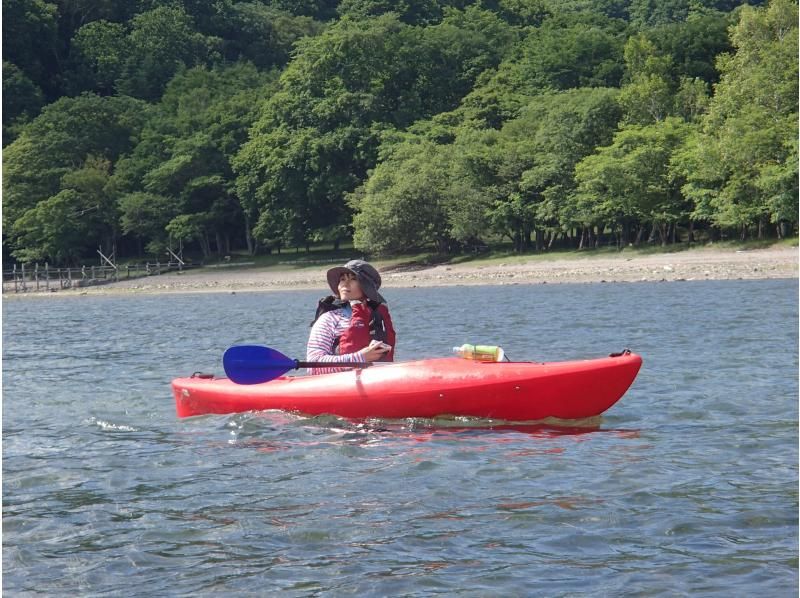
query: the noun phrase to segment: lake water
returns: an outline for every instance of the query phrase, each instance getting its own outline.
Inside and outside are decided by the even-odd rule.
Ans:
[[[355,424],[329,417],[309,419],[272,412],[177,419],[169,380],[198,370],[220,373],[222,351],[233,343],[265,343],[293,356],[303,356],[309,321],[321,292],[57,298],[3,301],[3,589],[6,595],[264,595],[277,590],[293,596],[382,595],[550,596],[601,595],[796,595],[798,584],[798,281],[794,280],[385,289],[399,336],[398,360],[444,355],[465,341],[502,345],[513,360],[557,360],[600,356],[629,347],[643,356],[644,366],[629,393],[592,428],[477,429],[414,421]]]

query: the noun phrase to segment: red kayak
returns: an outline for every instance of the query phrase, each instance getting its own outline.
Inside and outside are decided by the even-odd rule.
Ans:
[[[239,385],[226,378],[191,377],[174,379],[172,385],[178,417],[210,414],[224,414],[257,410],[281,410],[311,415],[330,414],[352,419],[379,418],[393,419],[462,416],[510,421],[534,421],[552,417],[562,419],[580,419],[600,415],[617,402],[631,385],[641,367],[642,357],[627,351],[600,359],[545,363],[521,362],[481,362],[458,358],[445,358],[389,364],[329,374],[302,376],[283,376],[261,384]]]

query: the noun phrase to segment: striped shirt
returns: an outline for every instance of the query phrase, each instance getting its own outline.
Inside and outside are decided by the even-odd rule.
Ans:
[[[312,326],[307,346],[307,361],[338,363],[366,362],[364,356],[358,352],[339,355],[335,354],[334,344],[336,339],[341,337],[344,331],[349,327],[352,314],[352,309],[349,305],[342,308],[326,312],[320,316]],[[323,374],[344,371],[348,368],[329,367],[331,368],[309,368],[309,374]]]

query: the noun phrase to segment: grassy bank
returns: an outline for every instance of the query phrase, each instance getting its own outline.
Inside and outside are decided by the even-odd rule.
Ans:
[[[738,242],[726,241],[704,244],[677,244],[664,246],[656,245],[623,248],[607,247],[588,249],[557,249],[545,251],[514,252],[510,245],[491,246],[482,251],[447,254],[420,252],[389,256],[368,256],[349,245],[343,245],[336,251],[329,245],[312,247],[308,252],[304,250],[296,251],[292,250],[265,255],[231,254],[230,259],[206,263],[205,270],[225,270],[254,269],[272,271],[297,271],[307,269],[318,269],[329,264],[334,265],[355,258],[366,259],[383,270],[396,270],[408,267],[452,265],[489,266],[504,264],[512,265],[563,260],[578,261],[602,258],[632,258],[663,254],[676,254],[688,251],[745,251],[770,248],[798,247],[798,239],[794,237],[787,239]]]

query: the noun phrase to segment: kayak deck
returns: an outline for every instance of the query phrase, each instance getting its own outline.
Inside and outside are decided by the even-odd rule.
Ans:
[[[434,359],[391,364],[321,375],[285,376],[262,384],[238,385],[226,378],[179,378],[172,381],[172,388],[178,417],[211,414],[224,414],[257,410],[280,410],[311,415],[331,414],[351,419],[380,418],[392,419],[462,416],[513,421],[534,421],[552,417],[562,419],[580,419],[600,415],[620,399],[633,382],[641,366],[641,357],[627,351],[621,354],[597,359],[546,363],[516,362],[484,363],[457,358]]]

